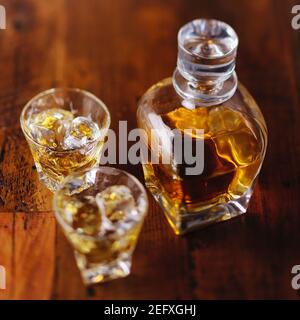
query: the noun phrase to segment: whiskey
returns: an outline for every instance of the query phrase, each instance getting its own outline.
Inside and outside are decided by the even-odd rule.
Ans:
[[[159,162],[147,161],[143,164],[146,185],[161,206],[169,222],[176,234],[183,234],[193,229],[229,219],[246,212],[266,151],[267,137],[266,124],[259,108],[245,87],[238,82],[234,69],[238,41],[237,36],[231,27],[221,21],[200,19],[191,22],[181,28],[178,37],[178,58],[177,67],[172,78],[165,79],[152,86],[141,98],[137,114],[138,126],[146,132],[145,142],[150,154],[159,153]],[[199,142],[203,144],[202,159],[198,154],[197,161],[203,160],[203,171],[198,174],[188,174],[189,163],[185,161],[180,162],[176,161],[174,130],[184,136],[189,129],[193,147]],[[171,154],[169,164],[161,161],[165,154]],[[197,134],[197,130],[203,130],[203,136]],[[153,130],[156,143],[152,144]],[[180,149],[184,150],[185,146],[183,142]]]
[[[185,164],[178,165],[177,173],[175,179],[173,172],[170,172],[169,167],[163,164],[153,164],[149,163],[145,166],[147,183],[154,183],[150,180],[154,180],[164,194],[168,195],[171,201],[192,210],[202,206],[218,203],[227,200],[233,199],[244,194],[251,185],[255,177],[261,162],[262,153],[261,152],[262,147],[244,118],[241,114],[222,105],[191,110],[181,107],[161,116],[162,120],[171,130],[178,129],[183,132],[187,128],[191,129],[204,128],[204,172],[200,175],[186,175]],[[200,139],[194,136],[193,139]]]
[[[57,182],[58,184],[62,182],[63,178],[75,170],[89,168],[95,166],[99,161],[101,148],[104,141],[97,141],[100,136],[100,131],[98,127],[94,122],[90,121],[85,117],[76,117],[69,111],[63,109],[53,108],[33,115],[28,119],[27,134],[33,139],[34,143],[29,140],[29,144],[31,148],[33,157],[38,171],[42,174],[42,176]],[[52,189],[52,183],[49,188]]]
[[[135,179],[125,172],[116,169],[105,167],[101,167],[77,173],[69,176],[55,195],[55,210],[57,219],[62,227],[64,232],[74,249],[77,264],[82,274],[83,279],[86,284],[101,282],[128,275],[130,271],[131,259],[147,210],[147,197],[144,189]]]
[[[66,234],[77,253],[78,263],[80,267],[86,269],[91,268],[100,263],[109,264],[113,262],[121,255],[127,255],[131,253],[136,243],[142,222],[142,218],[137,224],[135,218],[138,214],[135,208],[135,201],[128,186],[116,185],[105,190],[95,196],[85,195],[85,192],[68,196],[61,192],[57,199],[57,208],[62,212],[62,216],[72,229],[72,232],[66,232]],[[99,199],[103,199],[103,206],[98,205]]]

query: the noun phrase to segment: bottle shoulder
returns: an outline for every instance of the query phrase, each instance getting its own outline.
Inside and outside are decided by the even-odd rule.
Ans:
[[[174,88],[171,76],[160,81],[148,89],[139,101],[138,108],[138,117],[145,116],[149,113],[153,113],[159,115],[164,115],[182,108],[186,109],[184,113],[187,115],[197,114],[212,113],[214,114],[219,113],[221,119],[223,111],[226,115],[232,113],[244,118],[249,122],[255,121],[265,133],[267,133],[267,129],[264,117],[259,107],[247,89],[239,82],[235,94],[229,99],[223,103],[207,107],[199,105],[193,100],[185,100],[178,94]]]
[[[175,90],[172,83],[172,78],[166,78],[151,87],[143,96],[140,101],[137,116],[138,123],[140,128],[157,129],[164,127],[171,129],[183,130],[188,129],[204,129],[205,139],[214,139],[221,136],[235,137],[231,139],[251,148],[252,144],[256,146],[256,153],[261,155],[265,153],[267,142],[267,131],[264,118],[258,106],[246,88],[240,82],[234,95],[228,100],[221,104],[210,106],[204,106],[198,105],[193,101],[184,100]],[[239,136],[239,139],[234,138]]]

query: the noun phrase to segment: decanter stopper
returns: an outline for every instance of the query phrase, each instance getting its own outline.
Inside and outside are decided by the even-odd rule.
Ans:
[[[234,30],[227,24],[223,22],[215,20],[198,19],[191,22],[182,27],[178,34],[178,53],[177,68],[174,73],[173,78],[173,83],[176,90],[184,99],[191,99],[195,100],[202,105],[211,105],[222,102],[230,98],[235,92],[237,85],[237,78],[234,71],[238,42],[238,38]]]

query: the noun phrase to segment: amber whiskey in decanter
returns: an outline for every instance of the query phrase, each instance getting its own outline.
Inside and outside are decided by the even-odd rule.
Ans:
[[[235,71],[235,60],[238,43],[238,38],[234,30],[222,21],[199,19],[191,22],[181,28],[178,35],[178,56],[177,67],[172,77],[162,80],[150,88],[140,100],[137,115],[138,124],[144,133],[143,140],[150,154],[157,152],[159,161],[153,162],[151,156],[144,160],[143,167],[147,187],[161,206],[169,222],[176,234],[183,234],[190,230],[235,217],[246,212],[266,151],[267,139],[266,125],[261,111],[245,87],[238,82]],[[202,143],[201,154],[195,159],[203,162],[201,171],[197,174],[190,174],[187,169],[192,165],[184,161],[178,162],[174,150],[174,130],[184,136],[187,129],[193,146],[198,142]],[[167,152],[170,157],[169,163],[161,160]],[[201,130],[202,134],[198,135],[197,130]]]

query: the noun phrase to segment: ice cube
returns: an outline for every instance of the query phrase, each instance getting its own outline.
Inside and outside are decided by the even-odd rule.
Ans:
[[[103,235],[115,237],[115,235],[123,235],[127,230],[131,228],[134,223],[139,220],[139,217],[134,198],[129,188],[123,185],[116,185],[107,188],[95,196],[88,193],[86,194],[68,193],[64,207],[64,219],[73,229],[80,233],[92,236],[103,236]]]
[[[57,147],[56,140],[56,136],[55,131],[51,130],[41,126],[33,124],[30,124],[29,127],[30,133],[33,140],[42,145],[51,148],[55,148]]]
[[[41,144],[50,148],[56,148],[60,146],[62,138],[65,134],[65,133],[74,117],[71,112],[63,109],[51,108],[40,112],[36,114],[32,114],[28,120],[29,124],[28,126],[30,131],[31,136],[37,143]]]
[[[58,125],[60,125],[61,121],[68,122],[72,121],[74,117],[72,113],[69,111],[63,109],[55,108],[51,108],[53,109],[48,109],[32,115],[30,119],[29,119],[31,124],[37,126],[45,128],[51,130],[55,131]]]
[[[96,195],[96,202],[98,206],[100,214],[102,218],[101,233],[108,231],[114,231],[120,233],[124,232],[126,229],[132,225],[132,223],[138,219],[138,214],[135,201],[132,194],[130,189],[124,185],[116,185],[107,188],[101,192]]]
[[[101,228],[102,222],[102,218],[99,212],[98,207],[94,199],[90,200],[85,199],[84,202],[77,201],[72,203],[73,208],[70,208],[70,203],[68,210],[71,214],[72,211],[72,218],[69,214],[69,218],[72,222],[72,226],[77,232],[88,235],[93,236],[98,235]]]
[[[87,143],[96,139],[100,137],[100,131],[98,125],[94,122],[85,117],[76,117],[72,122],[70,128],[66,131],[65,136],[63,140],[62,146],[65,150],[69,150],[83,147]]]

